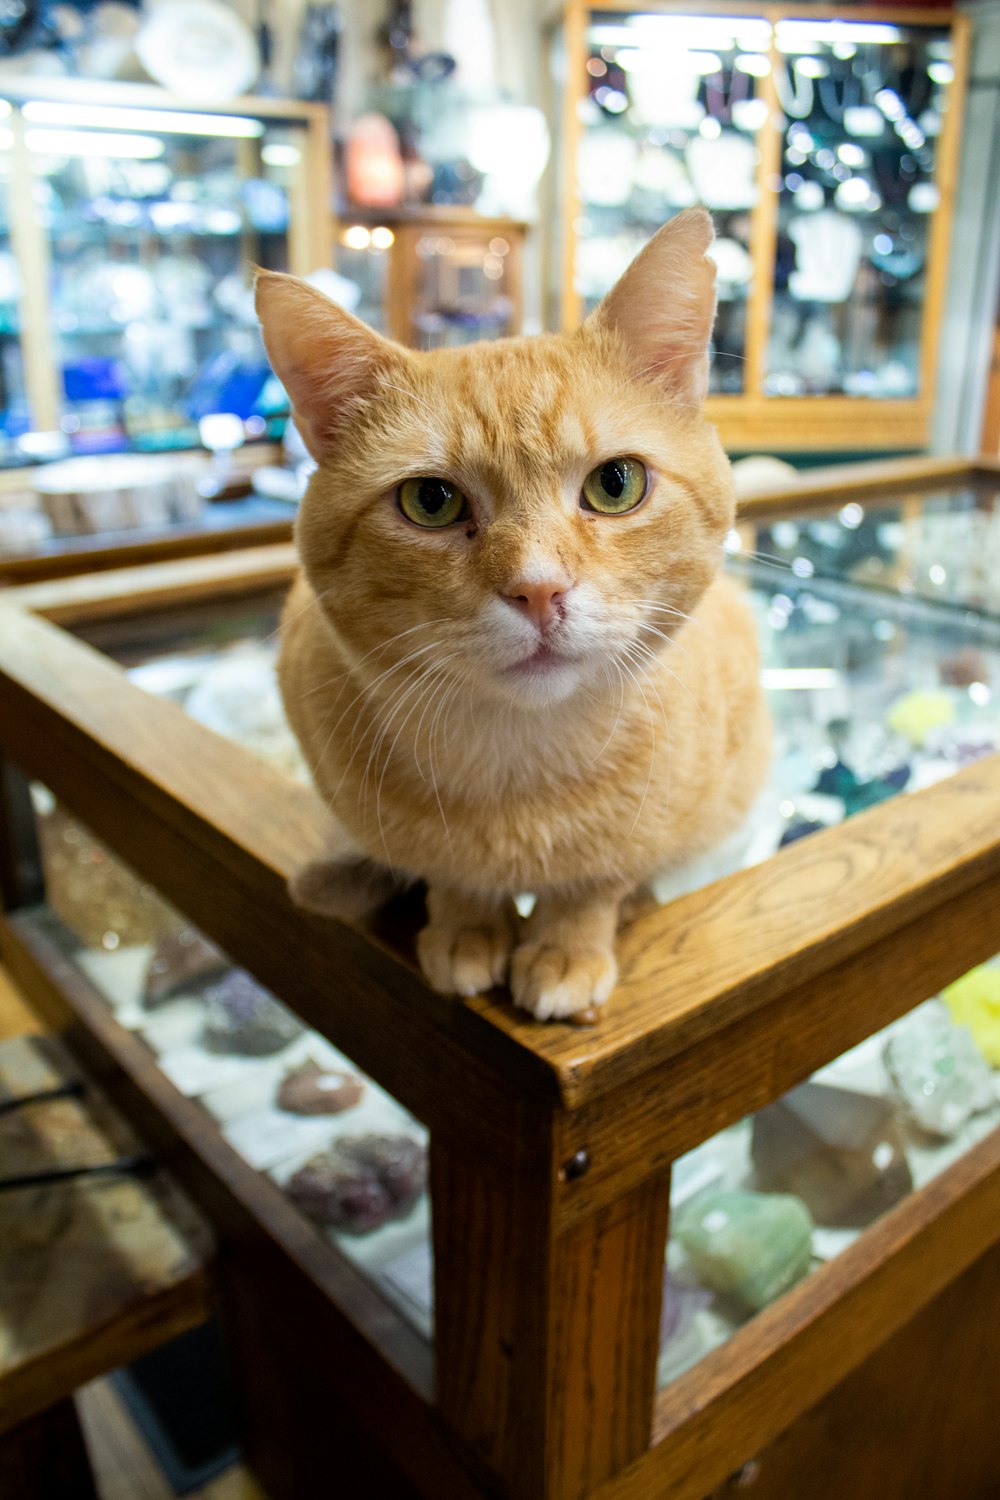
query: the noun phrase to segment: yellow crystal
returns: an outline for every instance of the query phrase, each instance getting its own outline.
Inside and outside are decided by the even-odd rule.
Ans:
[[[982,964],[971,970],[942,991],[942,997],[947,1005],[955,1022],[968,1028],[982,1053],[994,1067],[1000,1067],[1000,968]]]
[[[922,747],[932,729],[950,725],[955,719],[955,708],[952,698],[947,693],[922,690],[915,690],[898,697],[890,706],[887,715],[888,727],[908,738],[915,747]]]

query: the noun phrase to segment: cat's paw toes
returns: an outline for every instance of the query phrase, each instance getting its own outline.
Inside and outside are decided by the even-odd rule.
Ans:
[[[511,962],[510,986],[514,1002],[540,1020],[584,1018],[607,1000],[617,979],[617,967],[613,950],[597,946],[569,949],[543,942],[529,942],[515,949]]]
[[[432,922],[420,932],[417,939],[417,952],[422,971],[433,988],[441,993],[472,997],[503,983],[507,974],[511,944],[511,935],[507,924],[456,926]]]

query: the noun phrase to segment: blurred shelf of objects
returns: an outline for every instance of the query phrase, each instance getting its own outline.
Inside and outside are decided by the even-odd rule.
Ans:
[[[0,340],[0,462],[4,467],[72,456],[128,452],[161,453],[204,446],[203,419],[220,415],[239,419],[243,430],[224,445],[280,439],[287,415],[286,395],[270,374],[252,307],[253,266],[306,274],[331,263],[330,162],[327,111],[322,105],[266,98],[240,98],[204,105],[151,86],[7,75],[0,77]]]
[[[779,5],[754,13],[718,5],[683,12],[654,0],[639,12],[622,0],[595,7],[570,0],[550,35],[550,69],[559,99],[557,187],[560,195],[546,280],[549,324],[571,329],[593,308],[656,228],[686,206],[703,202],[716,220],[719,305],[708,412],[728,447],[747,451],[914,449],[929,443],[968,54],[968,17],[948,10],[867,9],[840,19]]]
[[[26,470],[0,471],[0,588],[76,574],[289,541],[294,517],[293,496],[278,496],[267,478],[276,471],[294,481],[294,470],[274,466],[275,446],[266,443],[242,448],[238,452],[94,455],[65,459]]]

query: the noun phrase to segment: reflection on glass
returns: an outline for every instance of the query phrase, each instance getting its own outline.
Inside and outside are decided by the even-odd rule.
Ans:
[[[789,396],[839,393],[869,397],[911,397],[918,394],[920,345],[930,220],[939,200],[934,178],[936,151],[952,73],[949,42],[945,34],[881,24],[789,20],[776,23],[776,88],[784,118],[775,289],[765,386],[767,394]]]
[[[63,397],[62,427],[76,452],[197,446],[199,419],[212,412],[231,411],[256,430],[285,405],[269,373],[252,306],[251,266],[287,269],[290,182],[301,156],[292,129],[248,119],[116,109],[70,128],[58,115],[37,120],[29,111],[66,109],[61,105],[25,105],[27,154],[36,177],[36,200],[51,247],[51,298]]]
[[[751,281],[750,214],[756,198],[757,133],[767,117],[767,105],[759,96],[759,82],[769,71],[770,23],[758,18],[593,14],[587,31],[586,88],[577,170],[581,206],[577,232],[575,278],[586,312],[592,310],[653,232],[683,207],[701,202],[713,211],[718,238],[713,254],[718,266],[719,301],[711,391],[742,391],[747,292]]]
[[[33,790],[45,876],[47,906],[32,916],[106,999],[117,1023],[145,1042],[169,1083],[205,1110],[205,1129],[215,1128],[250,1167],[271,1177],[311,1221],[364,1272],[427,1338],[432,1333],[429,1213],[426,1195],[426,1131],[389,1095],[219,949],[60,806],[45,787]]]
[[[685,1155],[674,1164],[671,1194],[671,1234],[665,1272],[659,1380],[662,1386],[682,1373],[805,1275],[843,1251],[886,1211],[936,1176],[1000,1124],[1000,1033],[995,1020],[1000,991],[1000,958],[974,970],[819,1071],[808,1082]]]

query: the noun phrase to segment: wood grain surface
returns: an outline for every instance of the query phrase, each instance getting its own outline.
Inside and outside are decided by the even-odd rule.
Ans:
[[[773,1443],[755,1453],[746,1467],[712,1494],[712,1500],[750,1492],[753,1500],[786,1500],[801,1493],[813,1500],[849,1500],[856,1496],[877,1496],[879,1500],[993,1500],[1000,1492],[1000,1448],[996,1428],[996,1405],[1000,1368],[1000,1247],[992,1248]]]

